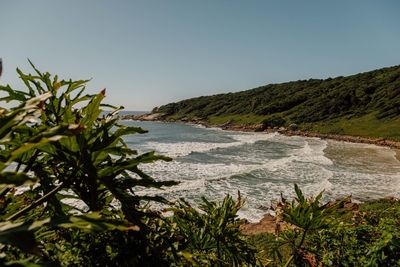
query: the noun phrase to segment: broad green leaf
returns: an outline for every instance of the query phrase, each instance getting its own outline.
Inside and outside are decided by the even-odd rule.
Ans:
[[[103,99],[104,99],[105,95],[105,89],[104,89],[91,100],[88,105],[84,110],[85,114],[85,116],[81,122],[84,126],[90,127],[100,114],[102,110],[100,108],[100,104]]]
[[[32,177],[25,173],[18,172],[20,173],[14,172],[0,172],[0,184],[11,184],[16,186],[20,186],[26,184],[32,184],[38,181],[37,177]]]
[[[0,98],[0,101],[7,101],[5,102],[16,101],[23,102],[27,100],[27,95],[25,92],[14,90],[8,85],[6,86],[1,86],[0,84],[0,91],[3,91],[9,94],[7,95],[9,96]]]
[[[50,142],[58,141],[59,140],[63,138],[65,136],[57,135],[55,136],[42,138],[39,142],[33,143],[26,143],[22,146],[11,152],[11,156],[10,161],[14,160],[15,159],[21,155],[21,154],[26,152],[29,150],[40,147]]]
[[[113,221],[102,218],[101,214],[96,212],[91,213],[80,216],[72,216],[68,218],[63,219],[52,223],[58,227],[73,229],[77,229],[90,232],[98,232],[111,230],[130,231],[140,231],[139,227],[134,225],[129,225],[125,222],[117,221]]]

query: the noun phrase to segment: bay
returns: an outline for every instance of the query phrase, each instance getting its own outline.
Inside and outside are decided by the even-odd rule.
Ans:
[[[163,196],[170,200],[176,200],[183,197],[196,205],[202,196],[212,200],[222,199],[228,193],[236,197],[238,190],[247,202],[238,215],[251,221],[258,221],[267,211],[271,204],[279,199],[281,194],[288,199],[293,197],[293,186],[296,182],[308,196],[315,196],[324,189],[324,201],[351,195],[354,201],[359,202],[390,196],[399,196],[400,186],[400,163],[396,158],[396,152],[389,148],[366,144],[358,144],[294,136],[290,137],[274,133],[254,133],[236,132],[179,123],[123,121],[124,124],[139,126],[150,131],[146,134],[129,136],[124,139],[130,147],[142,153],[154,150],[160,154],[172,157],[172,162],[161,161],[151,164],[144,164],[139,167],[158,180],[171,180],[180,181],[179,185],[158,190],[146,189],[139,190],[138,194],[150,194]]]

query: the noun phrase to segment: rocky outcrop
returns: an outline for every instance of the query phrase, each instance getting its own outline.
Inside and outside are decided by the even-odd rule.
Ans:
[[[295,131],[299,129],[297,128],[299,128],[297,124],[293,123],[288,126],[288,130]]]
[[[277,223],[277,218],[271,215],[267,214],[257,223],[253,223],[245,222],[244,223],[240,225],[240,229],[243,234],[248,235],[253,235],[263,233],[274,233],[274,234],[278,231],[279,225],[278,221]]]

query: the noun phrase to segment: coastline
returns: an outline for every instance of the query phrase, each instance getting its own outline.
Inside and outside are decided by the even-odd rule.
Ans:
[[[200,119],[169,120],[159,116],[158,114],[145,114],[147,115],[133,116],[123,116],[122,120],[152,121],[163,122],[169,122],[189,124],[200,125],[209,128],[217,128],[229,131],[252,132],[261,132],[272,133],[276,132],[288,136],[293,136],[312,137],[331,140],[355,143],[371,144],[379,146],[388,147],[392,149],[396,152],[396,157],[400,162],[400,142],[398,141],[389,140],[382,138],[377,138],[334,134],[326,134],[315,132],[304,131],[284,128],[285,127],[265,128],[261,125],[242,125],[229,122],[224,124],[210,124]]]
[[[262,125],[244,125],[228,123],[218,125],[214,124],[210,124],[202,120],[170,120],[150,115],[150,117],[141,118],[135,117],[128,117],[126,116],[122,118],[123,120],[144,121],[149,121],[165,123],[179,123],[184,124],[197,125],[208,128],[217,128],[228,131],[267,133],[278,133],[287,136],[296,136],[317,138],[352,143],[370,144],[389,148],[395,152],[395,156],[398,161],[400,161],[400,142],[398,142],[381,138],[370,138],[354,136],[330,134],[325,134],[296,130],[290,130],[282,127],[280,128],[262,128]],[[246,219],[242,219],[240,229],[242,233],[249,236],[265,233],[275,234],[286,227],[276,216],[266,213],[259,221],[251,222]],[[349,208],[358,210],[358,204],[351,202],[347,204]]]

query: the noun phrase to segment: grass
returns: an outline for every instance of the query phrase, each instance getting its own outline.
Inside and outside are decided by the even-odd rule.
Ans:
[[[316,132],[330,134],[336,134],[358,136],[364,137],[383,138],[391,140],[400,141],[400,118],[394,119],[388,119],[378,120],[374,114],[369,114],[361,117],[343,118],[329,121],[319,122],[312,124],[302,125],[304,129]]]
[[[333,134],[346,135],[387,139],[389,140],[400,141],[400,118],[390,119],[377,119],[374,113],[359,117],[354,117],[348,116],[343,118],[300,125],[300,129],[315,132],[326,134]],[[250,114],[245,115],[232,115],[210,116],[208,120],[210,124],[217,125],[223,124],[229,122],[246,125],[259,124],[269,116],[262,116]]]
[[[374,113],[371,113],[360,117],[348,116],[337,119],[326,120],[318,122],[299,125],[301,130],[303,130],[326,134],[334,134],[356,136],[388,139],[389,140],[400,141],[400,118],[390,119],[377,119]],[[263,120],[271,116],[264,116],[252,114],[243,114],[245,115],[232,114],[226,115],[212,116],[208,117],[208,122],[212,125],[219,125],[230,122],[237,124],[248,125],[252,125],[261,124]],[[169,119],[176,120],[184,118],[192,119],[194,117],[187,114],[185,115],[178,113],[168,117]],[[285,118],[288,124],[291,119],[286,118],[281,114],[283,118]]]
[[[210,116],[208,119],[209,123],[214,125],[223,124],[228,122],[232,122],[240,124],[249,125],[260,124],[266,117],[267,116],[263,116],[251,114],[240,115],[236,114],[231,114],[233,115]]]
[[[169,118],[167,119],[174,120],[180,120],[183,116],[179,114],[175,114],[167,117]]]

